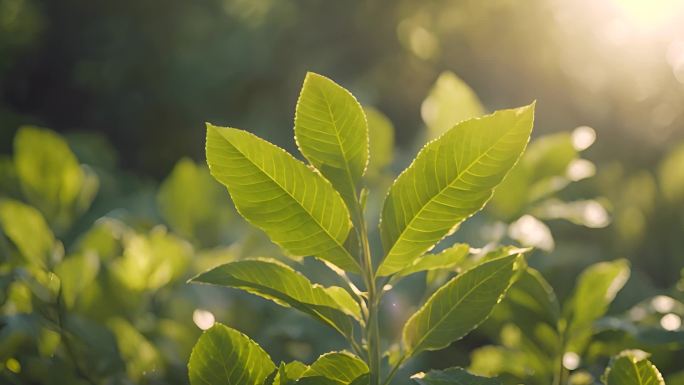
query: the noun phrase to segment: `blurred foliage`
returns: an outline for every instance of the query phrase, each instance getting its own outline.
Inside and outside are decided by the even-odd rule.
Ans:
[[[299,81],[307,69],[325,73],[348,85],[366,107],[373,152],[369,172],[376,191],[365,200],[371,217],[376,216],[387,186],[413,155],[414,144],[435,136],[456,121],[504,106],[537,100],[537,134],[523,159],[496,193],[491,205],[445,244],[467,241],[474,246],[469,259],[507,243],[537,246],[528,262],[549,281],[535,289],[553,289],[559,303],[569,307],[577,275],[596,262],[624,257],[631,262],[632,275],[600,321],[570,380],[577,384],[597,383],[609,356],[633,348],[647,349],[670,385],[684,384],[682,327],[666,331],[684,316],[684,129],[684,36],[681,32],[681,10],[653,7],[651,13],[625,5],[639,2],[465,1],[376,1],[367,3],[218,0],[202,2],[120,2],[102,5],[84,1],[0,0],[0,339],[1,383],[186,383],[185,362],[200,331],[195,320],[218,319],[256,337],[276,359],[310,361],[321,352],[339,346],[340,341],[312,323],[233,292],[186,286],[185,279],[220,263],[249,256],[283,256],[262,234],[249,229],[233,212],[226,192],[208,177],[207,168],[189,159],[203,159],[204,121],[236,122],[292,150],[288,127]],[[479,355],[515,378],[526,376],[530,357],[519,352],[539,351],[515,327],[499,325],[496,316],[492,324],[443,354],[425,354],[411,370],[477,364]],[[398,294],[386,300],[386,336],[399,332],[421,287],[434,288],[452,273],[438,269],[402,283]],[[318,273],[323,283],[336,279],[320,265],[304,260],[303,269]],[[533,336],[543,343],[552,331],[542,325]],[[37,126],[56,128],[62,136]]]

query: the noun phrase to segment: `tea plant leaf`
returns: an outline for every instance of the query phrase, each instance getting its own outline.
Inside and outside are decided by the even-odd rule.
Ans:
[[[427,254],[419,258],[415,259],[413,263],[408,267],[398,272],[395,276],[398,277],[410,275],[418,272],[453,268],[461,263],[469,253],[470,249],[469,245],[465,244],[456,244],[436,254]]]
[[[628,261],[621,259],[610,262],[603,262],[592,265],[582,272],[577,281],[575,291],[567,309],[570,314],[568,321],[567,337],[568,335],[567,351],[581,354],[592,334],[594,322],[605,314],[610,304],[627,281],[630,275],[630,267]]]
[[[612,359],[610,365],[606,370],[602,379],[605,385],[665,385],[662,375],[656,367],[647,359],[648,355],[644,352],[635,350],[624,351]]]
[[[449,368],[444,370],[433,370],[426,373],[419,373],[415,374],[410,378],[421,385],[500,385],[503,383],[496,379],[478,376],[470,373],[462,368]]]
[[[282,306],[295,308],[332,327],[348,337],[353,331],[353,319],[360,320],[361,316],[358,303],[355,307],[349,303],[354,299],[345,298],[338,289],[327,288],[313,284],[304,276],[288,266],[274,260],[264,259],[252,259],[232,262],[215,268],[192,279],[192,282],[204,283],[231,287],[240,289],[273,301]]]
[[[326,179],[280,148],[247,132],[231,128],[218,127],[208,124],[206,149],[208,162],[212,175],[227,188],[239,213],[251,223],[268,234],[273,241],[292,254],[305,256],[310,255],[326,260],[347,271],[360,272],[358,263],[343,246],[351,227],[349,213],[343,200]]]
[[[357,197],[358,186],[368,164],[368,129],[365,115],[360,105],[351,93],[331,80],[323,76],[310,72],[306,75],[296,108],[295,123],[295,139],[301,152],[333,185],[340,193],[350,207],[354,207]]]
[[[511,284],[520,255],[514,255],[492,260],[479,265],[457,276],[435,292],[417,312],[412,315],[406,323],[403,330],[403,343],[408,356],[414,355],[425,350],[437,350],[445,347],[466,335],[487,318]]]
[[[261,385],[269,374],[275,370],[275,366],[266,352],[255,342],[243,334],[222,324],[218,323],[203,333],[192,350],[188,365],[189,376],[191,385],[214,385],[218,384],[233,385]]]
[[[96,278],[100,268],[100,261],[97,255],[93,253],[86,253],[88,254],[76,255],[65,258],[60,264],[55,267],[55,272],[60,279],[62,294],[65,304],[68,308],[72,308],[79,294],[89,286]]]
[[[394,126],[387,116],[373,107],[365,106],[364,111],[366,115],[368,125],[369,147],[369,161],[367,174],[370,178],[378,175],[392,162],[394,150]]]
[[[302,376],[303,378],[307,377],[322,376],[339,382],[345,384],[349,384],[359,377],[369,372],[369,368],[364,361],[352,354],[347,352],[330,352],[319,357]]]
[[[492,195],[494,189],[514,165],[526,146],[533,124],[534,104],[516,109],[503,110],[487,116],[462,122],[423,148],[409,167],[395,180],[385,200],[382,212],[380,228],[386,256],[377,273],[382,276],[391,274],[406,268],[414,258],[429,250],[438,241],[455,230],[456,226],[482,208]]]
[[[5,235],[14,245],[25,262],[39,266],[45,267],[48,260],[55,245],[55,238],[44,218],[39,211],[32,207],[17,201],[9,200],[4,200],[0,202],[0,228]]]
[[[446,71],[440,75],[431,89],[428,96],[423,102],[421,106],[421,115],[428,129],[430,139],[436,138],[459,122],[480,116],[485,114],[485,109],[474,91],[461,79],[452,72]]]
[[[278,369],[272,382],[267,381],[265,385],[288,385],[295,384],[298,379],[308,370],[308,366],[298,361],[293,361],[286,364],[282,363]]]

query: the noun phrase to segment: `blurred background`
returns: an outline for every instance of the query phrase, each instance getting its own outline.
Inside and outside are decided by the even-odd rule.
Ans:
[[[84,317],[101,323],[119,339],[134,335],[151,341],[149,355],[133,368],[125,364],[135,352],[116,352],[125,358],[106,367],[81,368],[76,372],[124,373],[135,383],[162,381],[148,376],[149,368],[167,367],[163,378],[184,382],[184,362],[204,320],[217,318],[255,336],[278,359],[310,360],[325,348],[340,346],[340,341],[320,339],[330,331],[316,329],[268,303],[232,291],[187,289],[183,281],[191,273],[245,255],[281,255],[260,233],[249,231],[231,210],[228,195],[209,178],[204,167],[205,122],[247,129],[297,154],[292,134],[295,103],[306,71],[322,73],[352,91],[359,101],[378,113],[376,121],[390,132],[380,139],[393,162],[368,183],[380,190],[368,206],[374,219],[390,179],[404,168],[422,143],[462,118],[538,101],[534,136],[541,143],[526,167],[538,169],[559,157],[550,141],[572,140],[571,154],[565,163],[521,182],[507,181],[510,187],[553,181],[532,192],[519,188],[497,193],[492,206],[449,240],[469,242],[474,248],[502,242],[537,247],[529,262],[542,271],[562,299],[569,296],[577,273],[593,262],[625,258],[632,263],[632,276],[610,311],[619,315],[657,294],[681,300],[684,259],[684,0],[533,0],[453,1],[375,0],[362,2],[262,0],[138,1],[97,2],[81,0],[0,0],[0,195],[37,207],[63,248],[61,255],[83,254],[85,245],[104,229],[117,246],[105,253],[98,243],[99,266],[106,266],[102,255],[122,259],[110,269],[128,269],[126,259],[155,258],[154,247],[178,250],[172,273],[154,273],[132,282],[99,277],[109,286],[79,306]],[[73,156],[84,171],[78,196],[67,210],[27,191],[19,157],[39,157],[46,150],[38,145],[62,138],[70,155],[45,154],[45,160]],[[485,333],[466,339],[462,348],[428,355],[414,369],[468,364],[467,350],[493,340]],[[408,280],[404,295],[392,299],[388,333],[396,332],[412,309],[411,285],[426,285]],[[684,370],[681,348],[668,349],[664,372],[676,374]],[[10,347],[4,346],[3,360],[31,354],[13,339]],[[147,293],[140,304],[117,292],[115,300],[105,296],[123,284],[128,293]],[[58,132],[57,139],[29,128],[21,141],[21,126],[38,126]],[[680,322],[661,327],[681,331],[681,315],[667,307],[653,322],[672,312]],[[4,325],[12,325],[7,317],[36,312],[34,308],[5,311]],[[264,321],[275,315],[295,318],[279,326]],[[126,310],[101,309],[109,300]],[[307,261],[302,268],[317,272],[323,268]],[[169,293],[157,290],[176,281]],[[184,341],[170,349],[166,341]],[[191,198],[205,196],[203,206]],[[125,321],[109,318],[125,313]]]

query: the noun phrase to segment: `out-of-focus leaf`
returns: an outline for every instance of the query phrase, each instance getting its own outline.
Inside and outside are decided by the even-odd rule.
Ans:
[[[184,274],[192,256],[192,246],[184,240],[166,232],[163,227],[155,227],[148,235],[138,234],[131,234],[125,241],[124,256],[114,261],[110,266],[112,274],[129,289],[138,291],[147,290],[155,290],[179,278]]]
[[[119,349],[126,366],[126,370],[128,375],[133,381],[140,382],[147,376],[153,376],[157,375],[164,370],[164,364],[158,351],[153,344],[127,321],[122,318],[114,318],[107,321],[107,324],[114,333],[117,339]]]
[[[414,161],[395,181],[386,197],[381,216],[381,236],[386,255],[378,270],[379,275],[389,275],[408,267],[412,260],[427,251],[445,236],[454,231],[457,225],[481,209],[490,198],[494,189],[514,165],[526,147],[533,124],[534,104],[516,109],[503,110],[487,116],[462,122],[425,146],[419,153]]]
[[[74,218],[90,206],[98,187],[97,177],[93,173],[85,171],[80,165],[65,140],[57,134],[50,130],[27,126],[19,128],[14,140],[14,161],[22,190],[27,200],[41,211],[50,223],[54,225],[57,230],[64,231],[69,227]]]
[[[429,139],[435,138],[445,132],[458,123],[462,121],[481,116],[485,114],[485,110],[476,94],[467,84],[453,73],[446,71],[439,76],[421,107],[421,115],[429,131]]]
[[[573,296],[569,302],[567,311],[568,315],[567,341],[567,351],[581,354],[586,346],[594,330],[593,323],[605,314],[610,304],[629,278],[630,274],[630,267],[628,261],[621,259],[614,261],[597,263],[584,270],[578,278]]]
[[[100,324],[85,318],[74,315],[71,315],[66,318],[65,327],[75,352],[77,358],[82,365],[86,367],[88,373],[94,373],[103,376],[110,375],[122,371],[125,365],[121,358],[120,352],[115,337],[111,331]]]
[[[321,356],[311,365],[307,371],[303,373],[302,378],[320,376],[345,384],[349,384],[357,378],[369,372],[369,369],[365,362],[349,352],[330,352]]]
[[[505,373],[511,374],[519,378],[526,378],[531,369],[525,354],[519,351],[509,349],[499,346],[484,346],[473,351],[471,355],[471,363],[469,370],[476,374],[486,376],[495,376]]]
[[[296,107],[295,124],[295,139],[301,152],[332,184],[339,192],[352,210],[358,199],[357,195],[360,181],[366,170],[369,154],[369,145],[367,121],[363,109],[351,93],[331,80],[323,76],[309,72],[306,76]]]
[[[103,261],[110,260],[122,254],[123,249],[122,242],[124,237],[133,232],[126,225],[114,219],[108,218],[102,218],[95,222],[95,224],[78,238],[72,250],[75,253],[83,254],[94,253]]]
[[[192,385],[224,384],[229,385],[262,385],[267,376],[275,370],[275,366],[266,352],[255,342],[243,334],[222,324],[217,323],[202,334],[194,348],[190,357],[188,365],[189,378]]]
[[[648,359],[648,354],[642,351],[634,350],[620,352],[622,353],[613,358],[602,379],[605,385],[665,385],[663,378],[658,370]]]
[[[40,212],[32,207],[17,201],[7,200],[2,200],[0,203],[0,226],[3,232],[16,248],[20,255],[26,263],[33,264],[37,266],[45,267],[50,258],[55,247],[55,239],[53,234]]]
[[[0,196],[15,199],[19,199],[21,196],[19,182],[14,163],[9,156],[0,156]]]
[[[543,219],[564,219],[579,225],[585,226],[591,228],[602,228],[606,226],[610,223],[610,216],[602,204],[595,200],[582,200],[570,202],[564,202],[557,199],[550,199],[543,202],[531,211],[536,216]]]
[[[100,266],[98,256],[92,253],[76,255],[65,258],[55,269],[55,273],[59,276],[61,284],[61,291],[65,303],[68,308],[72,309],[79,294],[90,285],[97,276]]]
[[[220,266],[193,278],[193,282],[204,283],[238,288],[271,300],[283,306],[295,308],[334,328],[344,335],[350,336],[353,331],[353,319],[361,320],[360,309],[357,304],[354,308],[349,299],[344,297],[341,291],[312,284],[308,279],[288,266],[274,260],[262,259],[236,261]]]
[[[394,126],[387,116],[378,110],[372,107],[366,106],[364,109],[368,123],[369,149],[369,161],[367,173],[369,177],[378,176],[392,162],[394,153]]]
[[[479,265],[459,275],[436,291],[417,312],[412,315],[406,323],[403,330],[403,341],[406,352],[410,356],[425,350],[435,350],[443,348],[466,335],[486,319],[503,296],[511,284],[516,268],[517,261],[521,259],[519,255],[515,255],[492,260]]]
[[[462,368],[450,368],[443,370],[433,370],[426,373],[417,373],[410,377],[420,385],[465,385],[499,385],[503,384],[497,379],[478,376],[470,373]]]
[[[555,246],[554,239],[548,226],[536,218],[530,215],[525,215],[509,225],[508,232],[509,237],[517,241],[523,246],[532,247],[546,251],[552,251]]]
[[[207,132],[207,157],[212,175],[220,182],[227,186],[238,212],[254,225],[266,232],[272,240],[293,255],[304,256],[312,255],[330,262],[347,271],[360,272],[358,261],[343,247],[352,226],[349,213],[343,199],[327,180],[283,150],[247,132],[231,128],[224,128],[208,125]]]
[[[684,201],[684,174],[682,171],[682,166],[684,163],[684,144],[680,144],[671,151],[659,165],[658,174],[660,187],[665,198],[672,202],[680,202]]]
[[[232,217],[232,211],[230,210],[228,196],[225,191],[211,176],[207,168],[196,165],[193,161],[187,158],[183,158],[175,166],[172,172],[163,182],[157,195],[157,203],[164,219],[172,229],[185,237],[198,240],[204,244],[210,244],[215,245],[220,239],[222,232],[226,231],[226,227]]]

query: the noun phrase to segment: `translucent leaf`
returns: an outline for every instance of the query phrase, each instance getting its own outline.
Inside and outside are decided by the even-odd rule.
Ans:
[[[445,236],[454,231],[457,225],[481,209],[492,195],[494,189],[514,165],[527,144],[533,123],[534,105],[520,108],[500,111],[487,116],[462,122],[437,139],[427,144],[419,153],[411,165],[395,180],[385,200],[382,212],[380,228],[386,256],[379,268],[378,275],[388,275],[406,268],[414,258],[426,252]]]
[[[517,241],[523,246],[537,248],[546,251],[552,251],[555,246],[554,240],[550,230],[547,225],[531,215],[525,215],[509,225],[508,232],[509,237]]]
[[[295,125],[295,138],[301,152],[336,188],[351,208],[355,205],[359,183],[366,169],[368,161],[368,129],[365,115],[362,108],[351,93],[326,77],[311,72],[306,75],[296,108]]]
[[[443,72],[438,78],[421,107],[421,115],[429,131],[429,138],[436,138],[459,122],[480,116],[485,114],[485,110],[476,94],[464,81],[451,72]]]
[[[369,369],[366,363],[351,353],[345,352],[330,352],[319,357],[302,376],[303,378],[310,377],[321,376],[345,384],[349,384],[357,378],[369,372]]]
[[[17,201],[9,200],[2,200],[0,203],[0,227],[5,235],[14,245],[25,262],[39,266],[45,267],[47,262],[50,257],[55,246],[55,239],[53,234],[40,212],[34,208]]]
[[[347,271],[360,272],[358,263],[343,246],[352,224],[344,201],[328,181],[283,150],[247,132],[231,128],[221,128],[209,124],[207,131],[207,157],[212,175],[220,182],[227,186],[238,212],[254,225],[266,232],[272,240],[291,254],[304,256],[311,255],[328,261]]]
[[[647,359],[649,355],[644,352],[636,350],[622,351],[619,355],[613,358],[602,379],[605,385],[665,385],[663,378],[657,368]]]
[[[520,258],[519,254],[492,260],[481,264],[457,276],[435,292],[417,312],[412,315],[406,323],[403,330],[403,345],[410,356],[425,350],[436,350],[444,348],[453,342],[461,338],[474,329],[487,318],[510,286],[516,270],[516,263]]]
[[[567,351],[581,354],[593,333],[593,323],[605,314],[610,304],[627,281],[630,275],[629,262],[623,259],[614,261],[597,263],[584,270],[578,278],[573,296],[569,302],[569,311],[568,328],[566,334],[568,339]]]
[[[189,376],[191,385],[214,385],[218,384],[231,385],[262,385],[267,376],[275,370],[275,366],[266,352],[255,342],[243,334],[222,324],[217,323],[202,334],[192,351],[188,365]]]
[[[296,383],[296,380],[300,379],[303,374],[308,370],[308,366],[298,361],[294,361],[286,364],[282,363],[277,371],[273,380],[272,385],[291,385]],[[268,381],[268,379],[266,385],[271,385]]]
[[[107,324],[116,336],[119,349],[126,364],[126,370],[129,377],[136,382],[141,382],[146,375],[155,376],[163,372],[164,364],[160,353],[150,341],[130,324],[129,322],[122,318],[117,317],[107,321]]]
[[[199,275],[191,280],[195,282],[204,283],[238,288],[271,300],[283,306],[295,308],[334,328],[344,335],[349,336],[353,331],[353,319],[361,320],[360,307],[352,305],[353,299],[346,298],[340,290],[328,288],[313,284],[304,276],[288,266],[274,260],[264,259],[236,261],[220,266]]]
[[[211,176],[207,168],[196,165],[192,160],[184,158],[177,163],[171,173],[163,182],[157,195],[157,203],[164,219],[175,232],[188,238],[198,240],[206,244],[215,245],[220,239],[233,215],[229,205],[226,192]]]
[[[478,376],[470,373],[462,368],[449,368],[444,370],[433,370],[426,373],[419,373],[415,374],[410,378],[421,385],[500,385],[503,383],[496,379]]]
[[[395,276],[405,276],[423,271],[428,271],[442,269],[452,269],[462,262],[470,252],[470,247],[466,244],[456,244],[436,254],[427,254],[414,260],[410,266],[398,272]]]
[[[684,144],[680,144],[666,156],[659,166],[658,173],[659,181],[662,192],[666,199],[672,202],[680,202],[684,201],[684,174],[682,171],[682,166],[684,163]]]

